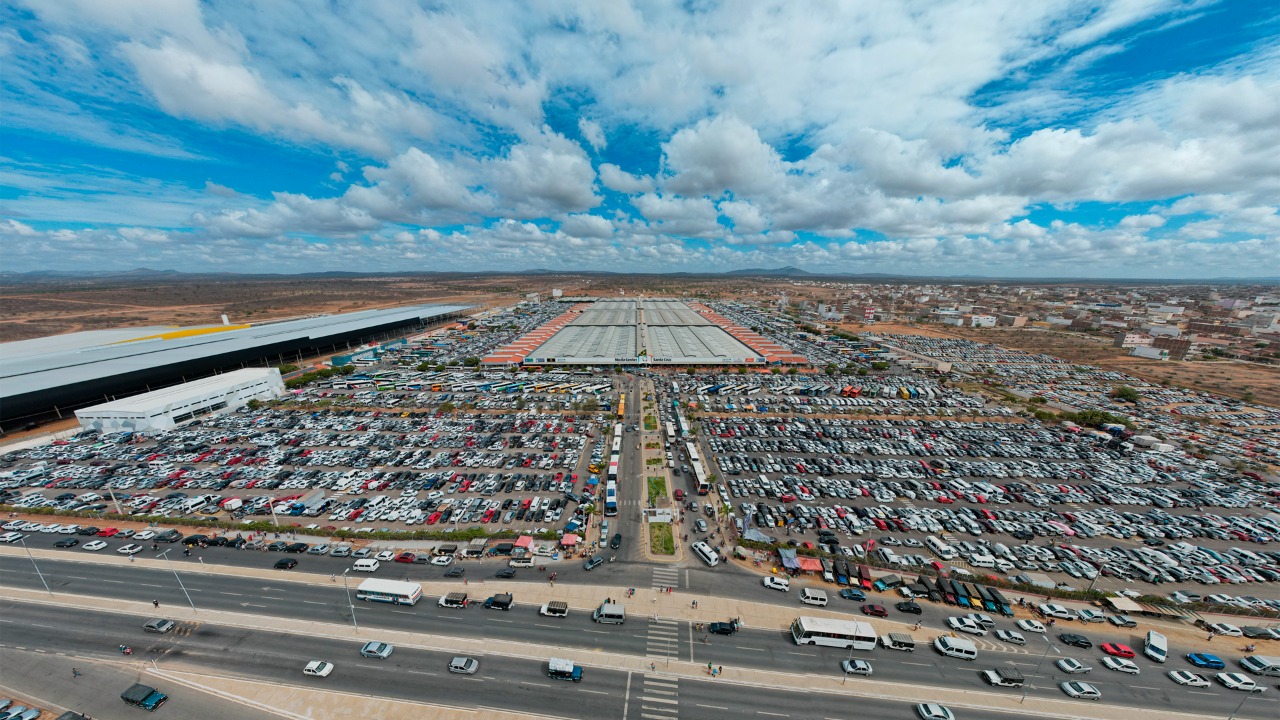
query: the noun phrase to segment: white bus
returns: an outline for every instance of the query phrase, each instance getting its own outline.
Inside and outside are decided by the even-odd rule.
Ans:
[[[878,637],[873,627],[868,623],[862,622],[802,616],[797,618],[791,625],[791,633],[796,644],[801,645],[809,644],[860,650],[871,650],[876,647]]]
[[[372,578],[362,582],[357,589],[357,599],[376,602],[384,602],[399,605],[414,605],[423,595],[421,584]]]
[[[925,538],[925,543],[929,549],[937,555],[941,560],[951,560],[957,557],[958,553],[953,547],[934,536],[930,535]]]

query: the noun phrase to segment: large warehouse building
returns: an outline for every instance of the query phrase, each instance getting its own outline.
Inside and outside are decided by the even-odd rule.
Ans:
[[[284,394],[284,383],[276,368],[252,368],[234,371],[78,410],[75,414],[83,429],[109,433],[126,431],[143,432],[170,430],[183,422],[214,413],[233,410],[254,399],[269,400]]]
[[[704,306],[675,300],[610,300],[574,304],[564,314],[485,358],[485,364],[568,365],[626,364],[709,365],[756,365],[777,362],[808,362],[804,357],[763,347],[764,338],[738,327]]]
[[[134,328],[85,332],[0,344],[0,421],[7,430],[35,421],[70,416],[75,409],[242,368],[278,365],[304,358],[348,350],[370,342],[378,342],[463,318],[469,307],[453,305],[422,305],[330,315],[257,325],[224,325],[196,328]]]

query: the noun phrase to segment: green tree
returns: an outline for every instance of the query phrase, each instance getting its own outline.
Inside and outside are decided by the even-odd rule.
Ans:
[[[297,371],[300,369],[299,366],[291,364],[284,364],[277,367],[277,369],[282,375],[286,375]]]
[[[828,364],[824,369],[825,374],[829,376],[834,376],[839,372],[839,368],[834,364]]]
[[[481,360],[477,357],[472,356],[464,359],[462,364],[468,367],[477,367],[481,364]]]
[[[788,376],[794,376],[798,374],[798,369],[794,367],[790,368],[786,371]]]
[[[1126,385],[1115,387],[1110,394],[1112,398],[1133,403],[1138,403],[1142,396],[1136,389]]]
[[[690,376],[692,376],[696,375],[696,371],[694,367],[690,367],[686,369],[686,374]]]
[[[452,413],[457,409],[454,403],[447,401],[440,405],[438,409],[440,413],[444,414],[448,414]]]
[[[860,368],[856,370],[856,375],[864,377],[869,375],[869,370],[865,368]]]

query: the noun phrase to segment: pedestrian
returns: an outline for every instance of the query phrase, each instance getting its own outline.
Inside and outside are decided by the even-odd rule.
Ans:
[[[129,555],[129,560],[131,563],[135,561],[135,557],[133,555]]]
[[[159,601],[157,600],[153,600],[153,608],[158,609],[159,605]]]
[[[77,667],[73,667],[72,670],[73,675],[73,679],[76,678],[80,677],[82,674]]]
[[[651,671],[655,671],[656,670],[656,666],[655,663],[651,662],[650,665],[650,669]]]
[[[1216,633],[1212,631],[1210,631],[1206,639],[1208,641],[1212,641],[1214,638]]]
[[[723,673],[723,667],[721,666],[717,666],[717,669],[716,674],[719,675]]]
[[[336,574],[331,574],[331,582],[336,582]]]
[[[713,667],[714,666],[712,662],[708,662],[708,666],[707,664],[708,670],[709,672],[712,671]]]

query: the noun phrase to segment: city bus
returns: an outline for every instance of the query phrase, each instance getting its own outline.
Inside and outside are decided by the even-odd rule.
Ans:
[[[673,422],[668,421],[665,425],[667,441],[668,445],[674,444],[676,436]]]
[[[606,490],[604,516],[615,516],[618,514],[617,493],[616,482],[612,481],[607,481]]]
[[[791,625],[791,633],[796,645],[817,645],[842,648],[851,648],[857,650],[872,650],[877,646],[878,635],[870,624],[864,622],[802,616],[797,618]]]
[[[621,419],[625,417],[625,401],[626,393],[620,393],[618,407],[617,416]]]
[[[696,490],[697,495],[708,495],[710,491],[710,483],[706,475],[701,463],[696,460],[691,460],[691,468],[693,472]]]
[[[399,605],[414,605],[423,595],[421,584],[372,578],[362,582],[358,587],[356,597],[361,600],[377,602],[384,602]]]

